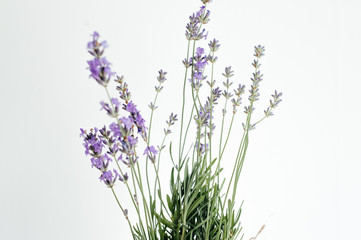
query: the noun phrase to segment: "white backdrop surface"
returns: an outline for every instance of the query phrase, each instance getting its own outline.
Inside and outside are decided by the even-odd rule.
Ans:
[[[128,227],[110,191],[98,179],[98,174],[85,156],[78,128],[100,127],[110,121],[99,109],[99,101],[105,98],[104,90],[89,78],[86,62],[90,57],[85,48],[92,32],[96,29],[110,45],[105,54],[117,73],[125,76],[135,101],[145,116],[149,117],[148,103],[153,99],[157,73],[162,68],[168,72],[168,79],[159,101],[154,128],[161,133],[169,112],[180,113],[181,88],[184,70],[181,63],[186,54],[185,25],[190,14],[198,10],[201,1],[140,0],[136,1],[115,0],[93,1],[0,0],[0,55],[1,85],[0,90],[1,128],[0,141],[1,156],[0,179],[0,239],[12,240],[19,239],[43,240],[48,239],[130,239]],[[252,54],[254,44],[266,45],[266,56],[261,60],[264,80],[261,84],[261,100],[257,109],[262,111],[267,105],[270,94],[276,89],[284,93],[283,101],[273,117],[262,123],[252,134],[238,194],[239,201],[244,200],[242,218],[245,239],[250,239],[264,223],[266,228],[258,240],[328,240],[361,239],[359,228],[361,212],[361,147],[360,81],[361,2],[356,0],[248,1],[226,0],[210,4],[211,20],[207,27],[210,39],[217,38],[221,44],[215,69],[218,85],[223,81],[221,73],[225,67],[231,65],[235,72],[234,81],[250,84]],[[167,190],[170,163],[164,162],[161,177]],[[119,186],[118,191],[123,204],[130,204],[123,186]],[[239,137],[236,131],[231,137],[229,155]],[[230,167],[232,158],[225,162],[225,168]],[[154,137],[155,144],[160,137]]]

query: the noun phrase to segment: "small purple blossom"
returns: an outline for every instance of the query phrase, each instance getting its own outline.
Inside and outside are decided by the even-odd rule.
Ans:
[[[153,163],[155,163],[156,159],[156,156],[158,152],[154,147],[155,146],[150,146],[146,147],[146,148],[143,155],[147,155],[148,157],[152,162]]]
[[[98,170],[102,171],[106,171],[108,167],[109,163],[110,162],[112,161],[110,157],[106,154],[105,154],[98,158],[93,158],[91,159],[92,167],[96,167]]]
[[[138,111],[135,104],[131,101],[129,103],[125,105],[125,110],[131,113],[132,114],[137,114],[138,112]]]
[[[117,139],[118,138],[122,136],[120,131],[119,126],[117,123],[111,123],[109,126],[109,128],[111,131],[113,135],[113,137]]]
[[[114,176],[111,170],[106,170],[108,171],[103,172],[99,178],[102,181],[110,188],[112,188],[113,187],[116,180],[119,176],[118,176],[116,171],[114,170],[115,175]]]
[[[131,136],[128,136],[128,137],[121,140],[120,139],[120,143],[118,147],[120,151],[128,156],[130,156],[134,154],[134,149],[138,141],[136,140],[138,139]]]
[[[208,44],[208,45],[211,51],[211,52],[215,52],[219,49],[220,45],[218,40],[214,39]]]
[[[138,138],[137,138],[130,136],[129,135],[128,140],[130,144],[130,145],[135,146],[138,142]]]
[[[111,106],[107,103],[106,103],[103,101],[100,102],[101,108],[100,110],[104,110],[103,109],[107,112],[107,116],[108,115],[115,118],[119,115],[119,102],[118,100],[114,98],[112,98],[112,101],[113,105]],[[114,102],[118,104],[114,104],[113,100],[114,100],[118,101],[118,102]]]
[[[131,95],[131,93],[129,92],[127,83],[122,80],[124,80],[124,76],[119,77],[118,75],[117,78],[116,77],[115,82],[119,84],[116,88],[116,90],[118,90],[120,95],[120,99],[124,100],[126,103],[130,101]]]
[[[132,155],[128,156],[124,159],[122,159],[124,158],[120,159],[126,166],[130,167],[136,163],[138,159],[138,157],[132,156],[130,156]]]
[[[196,51],[196,54],[192,60],[193,64],[193,70],[192,77],[193,75],[193,80],[190,80],[192,86],[195,90],[199,90],[202,85],[203,80],[207,79],[206,78],[203,73],[204,71],[205,65],[207,64],[208,58],[205,54],[204,56],[204,49],[200,47],[198,47]]]
[[[126,104],[123,105],[123,109],[129,112],[130,114],[130,118],[132,119],[136,126],[139,134],[141,135],[144,140],[146,140],[146,132],[147,128],[145,126],[145,121],[141,115],[135,104],[131,101]]]
[[[129,135],[133,125],[133,119],[128,117],[123,117],[119,119],[120,123],[122,123],[124,127],[122,127],[121,131],[123,136],[125,136]]]
[[[90,155],[93,157],[98,157],[101,155],[104,145],[102,140],[98,135],[98,129],[96,128],[92,129],[88,135],[82,128],[81,131],[81,135],[84,139],[83,145],[85,148],[85,153],[86,155]]]
[[[209,19],[210,11],[205,12],[205,6],[202,6],[198,12],[192,14],[189,18],[190,22],[186,25],[186,38],[189,40],[199,40],[203,38],[206,39],[208,34],[209,33],[205,33],[205,29],[201,29],[201,24],[205,24],[209,22]]]
[[[123,178],[114,168],[113,172],[114,170],[115,178],[119,179],[119,181],[124,182],[126,182],[128,180],[128,176],[126,172],[123,176]]]
[[[199,155],[200,155],[204,154],[207,150],[208,152],[208,144],[204,144],[200,143],[200,145],[198,141],[196,143],[196,148]]]
[[[94,57],[93,59],[88,61],[89,69],[91,73],[90,77],[94,79],[101,85],[105,87],[106,87],[111,78],[115,75],[115,71],[113,73],[110,67],[111,63],[104,57],[102,57],[105,49],[109,46],[108,45],[106,41],[102,41],[100,44],[98,40],[99,38],[99,33],[95,32],[91,35],[93,40],[88,43],[87,46],[89,53]]]

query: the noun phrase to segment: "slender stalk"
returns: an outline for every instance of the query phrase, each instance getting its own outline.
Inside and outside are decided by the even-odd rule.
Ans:
[[[149,219],[150,225],[151,223],[153,227],[154,225],[153,220],[151,216],[150,209],[149,211],[149,206],[145,197],[142,181],[141,174],[138,161],[136,164],[139,176],[139,182],[141,183],[138,183],[143,200],[143,204],[144,208],[147,213]],[[152,230],[153,236],[154,234],[154,233]],[[152,239],[155,239],[155,235],[154,238]],[[148,223],[147,225],[149,226]]]
[[[142,186],[137,176],[133,161],[133,159],[130,159],[132,175],[133,179],[135,175],[135,178],[142,196],[143,202],[144,213],[146,222],[146,226],[149,227],[148,218],[150,222],[150,220],[149,211],[147,207],[148,206],[145,198]],[[149,231],[149,229],[147,229],[148,231],[149,238],[151,237]],[[137,198],[139,197],[136,194]],[[134,179],[133,180],[134,182]],[[138,202],[138,199],[137,200]]]
[[[161,153],[163,149],[161,148],[165,145],[164,144],[167,134],[165,134],[162,141],[158,156],[158,160],[157,167],[155,167],[155,163],[154,165],[153,163],[156,175],[156,180],[154,184],[154,196],[156,196],[156,187],[158,181],[159,191],[160,189],[160,194],[161,196],[161,186],[159,178],[160,158],[161,154]],[[165,209],[169,217],[170,217],[170,215],[164,203],[163,204],[163,200],[160,196],[161,206],[160,212],[161,210],[162,212],[162,207],[163,205]],[[167,133],[170,127],[168,124]]]
[[[185,73],[183,87],[182,107],[181,122],[180,136],[179,145],[179,159],[183,159],[182,158],[183,151],[184,145],[182,149],[182,139],[184,115],[185,101],[185,96],[186,82],[188,70],[188,68],[186,68]],[[188,40],[187,52],[187,56],[186,60],[188,63],[189,59],[190,41],[191,40]]]
[[[145,233],[144,227],[143,223],[139,209],[139,207],[137,203],[135,202],[134,198],[127,181],[125,181],[125,178],[123,172],[120,167],[118,162],[117,161],[115,156],[113,156],[113,158],[116,163],[121,175],[124,180],[124,182],[126,186],[132,200],[134,206],[137,212],[139,220],[139,222],[141,226],[143,233],[144,235]]]
[[[149,182],[149,178],[148,163],[148,154],[146,157],[146,177],[147,185],[148,189],[149,199],[150,204],[152,204],[151,194],[151,190]],[[148,130],[147,142],[146,140],[147,147],[149,147],[150,141],[151,132],[152,124],[154,109],[153,107],[151,110],[151,115]],[[153,102],[153,106],[155,106],[156,102],[159,92],[157,91]],[[156,195],[154,195],[154,202],[156,198]],[[151,217],[153,220],[153,215],[151,212]],[[159,88],[160,86],[162,84],[159,84]],[[155,228],[154,224],[153,227]]]
[[[123,208],[120,203],[113,189],[113,187],[111,187],[112,192],[118,204],[118,205],[122,211],[123,215],[125,213]],[[135,238],[136,240],[135,235],[133,231],[132,226],[128,217],[126,215],[126,219],[128,223],[131,230],[131,234],[132,233],[134,240]]]
[[[211,164],[212,160],[212,136],[213,132],[212,128],[213,108],[213,98],[214,100],[213,91],[213,81],[214,67],[214,63],[212,60],[211,71],[210,98],[211,99],[210,104],[211,111],[210,112],[209,134],[209,164]],[[207,220],[206,229],[207,229],[206,234],[206,239],[210,238],[209,237],[210,225],[209,220]],[[211,219],[209,217],[209,214],[211,206],[210,205],[212,204],[208,204],[207,215],[207,219]],[[214,53],[212,50],[212,59],[214,59]],[[214,185],[214,181],[212,181],[212,188]],[[208,187],[209,190],[209,180],[207,185]],[[218,169],[218,167],[217,166],[216,173]]]
[[[227,145],[231,130],[233,125],[235,114],[234,112],[233,114],[230,125],[227,135],[226,141],[225,142],[220,156],[218,165],[220,165],[220,162],[222,158],[224,151]],[[218,166],[217,166],[218,168],[220,167]]]
[[[219,146],[218,162],[218,166],[219,164],[221,159],[220,155],[221,156],[222,139],[223,137],[224,122],[225,116],[225,112],[222,111],[223,114],[221,128],[221,132]],[[227,97],[225,103],[224,107],[224,111],[226,111],[227,103],[228,103],[228,99]],[[217,184],[219,184],[219,176],[217,176]],[[227,90],[228,92],[228,88],[227,86]]]

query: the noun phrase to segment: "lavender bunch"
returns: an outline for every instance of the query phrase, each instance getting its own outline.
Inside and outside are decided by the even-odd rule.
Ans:
[[[231,66],[225,67],[225,71],[221,74],[225,79],[220,87],[215,79],[214,67],[218,58],[216,54],[221,46],[218,40],[214,39],[204,45],[203,41],[209,36],[205,26],[210,20],[210,11],[206,9],[211,0],[203,0],[200,9],[191,15],[186,26],[187,53],[183,63],[185,69],[182,92],[183,93],[180,117],[180,130],[177,147],[173,144],[175,140],[167,141],[178,118],[177,114],[171,113],[163,131],[156,129],[156,134],[163,133],[163,141],[159,144],[152,144],[152,124],[155,112],[158,108],[157,102],[158,96],[164,89],[164,84],[167,80],[167,72],[159,69],[154,99],[149,103],[150,118],[147,124],[131,95],[123,76],[116,76],[110,67],[111,65],[104,56],[108,44],[104,41],[100,41],[100,36],[97,32],[93,33],[87,47],[92,59],[88,61],[90,77],[105,89],[107,100],[100,101],[101,108],[112,119],[109,125],[88,130],[80,129],[85,153],[89,157],[92,168],[97,169],[99,178],[112,192],[129,226],[133,239],[163,239],[183,240],[188,239],[235,239],[242,238],[240,222],[242,203],[236,202],[236,193],[249,142],[250,131],[263,120],[273,115],[275,109],[281,101],[282,94],[276,91],[271,96],[270,104],[264,111],[264,117],[257,121],[253,121],[255,106],[260,97],[259,88],[263,78],[260,68],[260,59],[264,56],[265,48],[259,44],[254,50],[253,72],[244,110],[243,132],[236,133],[240,139],[238,150],[234,154],[232,175],[228,178],[222,176],[222,159],[233,129],[234,121],[246,90],[246,84],[240,83],[234,85],[234,72]],[[166,160],[170,160],[173,166],[170,172],[170,191],[164,195],[160,178],[161,156],[167,145],[169,150]],[[124,207],[115,190],[121,181],[122,197],[127,193],[132,202],[132,210]],[[117,85],[118,97],[111,97],[108,88],[111,78]],[[222,117],[221,123],[217,123],[215,116],[220,113]],[[229,123],[226,117],[230,107],[232,116]],[[219,139],[213,139],[219,126]],[[224,103],[221,109],[216,108],[219,103]],[[188,88],[190,97],[185,94]]]

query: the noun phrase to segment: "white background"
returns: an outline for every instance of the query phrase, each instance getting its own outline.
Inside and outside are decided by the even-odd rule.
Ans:
[[[154,128],[160,134],[168,114],[173,111],[179,114],[183,69],[181,61],[186,55],[185,25],[191,13],[198,10],[201,1],[139,0],[90,1],[0,0],[0,61],[1,79],[0,96],[1,122],[0,145],[1,152],[0,183],[0,239],[12,240],[17,239],[130,239],[128,227],[110,192],[98,179],[98,172],[91,168],[89,160],[85,157],[78,128],[100,127],[111,122],[99,109],[99,101],[106,98],[104,90],[88,77],[86,62],[89,58],[85,47],[90,38],[90,33],[97,29],[110,46],[105,54],[116,72],[125,76],[135,101],[145,117],[149,117],[148,103],[153,99],[157,71],[162,68],[168,71],[168,80],[159,101]],[[270,95],[275,88],[284,93],[284,99],[274,116],[259,125],[252,135],[238,194],[238,203],[244,199],[242,219],[246,240],[255,235],[262,224],[267,225],[259,240],[329,240],[360,239],[361,194],[360,111],[360,21],[361,2],[354,0],[251,1],[223,0],[210,4],[211,21],[207,27],[210,38],[218,38],[221,43],[215,77],[220,86],[223,80],[221,73],[225,67],[231,65],[235,71],[234,82],[250,84],[252,54],[254,44],[266,45],[266,56],[262,59],[264,80],[261,84],[262,99],[256,109],[261,113],[266,106]],[[167,190],[169,172],[169,158],[163,158],[162,177]],[[229,155],[235,147],[240,132],[235,131],[230,139]],[[125,205],[129,203],[124,187],[119,184],[117,191]],[[233,159],[224,160],[225,168],[230,168]],[[243,120],[238,114],[237,125]],[[176,130],[172,136],[177,143]]]

